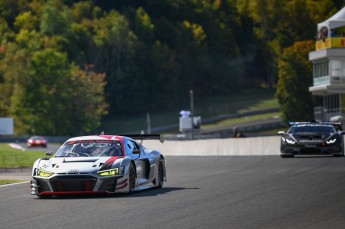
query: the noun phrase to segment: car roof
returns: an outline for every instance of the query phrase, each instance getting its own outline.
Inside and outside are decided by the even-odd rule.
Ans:
[[[301,127],[310,126],[325,127],[334,127],[334,126],[330,124],[326,124],[312,123],[308,123],[304,124],[295,124],[291,126],[296,127]]]
[[[125,137],[124,136],[112,135],[90,135],[86,136],[80,136],[71,138],[66,141],[73,141],[90,140],[121,140]]]
[[[312,126],[316,126],[320,127],[324,126],[325,127],[331,127],[331,126],[335,128],[335,129],[342,130],[342,122],[334,121],[319,121],[321,122],[316,121],[312,121],[310,122],[289,122],[289,125],[292,127]]]

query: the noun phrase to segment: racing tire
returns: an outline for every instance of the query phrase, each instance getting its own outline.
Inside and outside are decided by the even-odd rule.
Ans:
[[[293,155],[280,155],[282,159],[283,158],[293,158],[295,156]]]
[[[134,192],[136,180],[136,175],[134,166],[131,162],[129,169],[129,171],[128,178],[129,176],[128,184],[129,188],[128,190],[128,194],[132,194]]]
[[[161,160],[159,161],[158,170],[158,184],[157,188],[162,188],[164,181],[164,168],[163,161]]]

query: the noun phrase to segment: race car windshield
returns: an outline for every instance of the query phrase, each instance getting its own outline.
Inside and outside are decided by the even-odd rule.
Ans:
[[[328,134],[336,132],[333,126],[316,126],[304,125],[302,126],[295,126],[291,127],[291,128],[288,133],[294,134],[295,133],[311,133]]]
[[[76,141],[72,142],[68,142],[61,146],[57,152],[54,157],[102,157],[117,156],[121,156],[122,154],[122,150],[121,143],[118,141]]]

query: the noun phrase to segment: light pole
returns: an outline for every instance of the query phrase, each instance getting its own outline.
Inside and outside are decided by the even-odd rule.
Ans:
[[[151,113],[147,112],[147,129],[148,127],[147,131],[148,129],[148,134],[151,134],[151,121],[150,114]]]

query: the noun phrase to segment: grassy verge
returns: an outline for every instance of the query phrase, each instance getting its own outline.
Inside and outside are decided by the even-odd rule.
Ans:
[[[14,149],[4,143],[0,143],[0,168],[4,169],[7,168],[21,168],[26,167],[30,168],[33,164],[38,158],[45,157],[45,152],[39,152],[30,150],[26,151],[23,151],[18,149]],[[15,183],[22,182],[23,180],[1,179],[0,180],[0,185],[10,184]]]
[[[23,182],[23,180],[11,180],[3,179],[5,180],[0,180],[0,185],[13,184],[14,183]]]
[[[206,124],[201,126],[201,129],[207,130],[207,129],[225,126],[232,125],[236,125],[249,122],[272,118],[276,116],[280,116],[281,114],[278,112],[272,112],[274,113],[269,113],[254,115],[238,118],[229,119],[221,121],[216,123],[210,124]]]
[[[0,168],[15,168],[32,167],[34,161],[38,159],[38,158],[45,157],[45,152],[41,152],[29,150],[25,151],[14,149],[5,144],[1,143],[3,144],[0,144]]]

